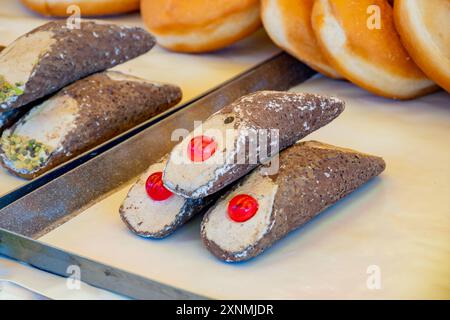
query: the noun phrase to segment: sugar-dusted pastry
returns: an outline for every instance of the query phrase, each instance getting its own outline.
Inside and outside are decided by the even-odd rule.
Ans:
[[[13,173],[25,178],[33,178],[74,157],[143,122],[177,104],[181,99],[182,92],[177,86],[152,82],[118,72],[107,71],[102,73],[95,74],[78,81],[60,91],[49,99],[33,108],[10,128],[4,131],[1,138],[0,153],[0,160],[3,166]]]
[[[450,92],[450,0],[396,0],[394,3],[394,13],[395,23],[403,44],[406,48],[411,56],[424,73],[448,92]]]
[[[281,238],[312,219],[324,210],[385,170],[385,163],[382,158],[314,141],[297,143],[279,154],[280,170],[275,174],[268,175],[264,166],[257,169],[246,177],[228,193],[218,200],[204,217],[201,226],[201,236],[204,244],[209,251],[220,259],[230,262],[244,261],[257,256]]]
[[[438,88],[417,66],[404,48],[394,25],[393,9],[387,0],[364,0],[352,1],[350,5],[348,0],[316,0],[314,4],[312,14],[312,26],[322,52],[332,67],[348,80],[375,94],[390,98],[401,99],[411,99],[434,91]]]
[[[80,29],[69,29],[66,25],[66,20],[47,23],[20,37],[3,50],[0,54],[0,112],[20,107],[32,101],[52,93],[81,78],[93,73],[107,69],[136,57],[149,51],[155,45],[155,40],[149,33],[142,29],[134,27],[128,27],[84,21],[80,23]]]
[[[141,14],[145,23],[151,32],[156,36],[159,45],[174,51],[185,52],[205,52],[224,48],[244,38],[260,28],[261,24],[260,13],[260,0],[254,0],[170,0],[141,0]]]
[[[172,151],[164,171],[163,178],[164,185],[172,191],[183,196],[193,198],[201,198],[216,192],[243,176],[273,155],[335,119],[344,109],[344,102],[336,98],[304,93],[299,93],[268,91],[261,91],[243,97],[214,114],[205,121],[200,128],[196,129],[184,138]]]
[[[317,71],[327,76],[339,79],[339,75],[328,62],[322,53],[317,42],[311,23],[311,16],[314,0],[262,0],[262,4],[261,15],[264,27],[271,39],[279,46],[291,54]]]
[[[210,197],[198,199],[187,199],[173,193],[165,188],[162,183],[162,171],[165,165],[167,156],[157,162],[151,165],[148,169],[131,188],[119,211],[122,219],[129,229],[134,233],[140,236],[148,238],[164,238],[186,223],[190,219],[197,214],[205,211],[214,201],[216,197]]]

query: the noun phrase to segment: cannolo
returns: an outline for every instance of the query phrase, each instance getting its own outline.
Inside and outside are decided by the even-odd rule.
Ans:
[[[344,102],[336,98],[310,94],[267,91],[262,91],[245,96],[211,116],[202,125],[202,133],[198,133],[198,129],[194,130],[173,149],[163,173],[163,182],[168,189],[182,196],[192,198],[201,198],[214,193],[243,176],[253,169],[259,164],[269,159],[275,154],[328,123],[338,116],[344,110]]]
[[[167,155],[156,163],[152,164],[148,169],[131,188],[119,211],[122,219],[129,229],[134,233],[140,236],[148,238],[163,238],[169,235],[184,224],[195,215],[206,210],[213,202],[215,196],[199,199],[187,199],[173,193],[164,187],[162,183],[162,171],[167,160]]]
[[[17,39],[0,53],[0,112],[20,107],[32,101],[52,93],[79,79],[93,73],[107,69],[138,56],[150,50],[155,44],[154,38],[144,30],[136,27],[127,27],[82,21],[79,28],[69,29],[65,20],[45,24]]]
[[[246,177],[210,209],[204,217],[201,226],[201,235],[203,243],[210,252],[220,259],[231,262],[247,260],[260,254],[278,240],[315,217],[321,212],[365,183],[382,172],[386,168],[382,158],[314,141],[298,143],[280,153],[279,158],[280,166],[279,173],[268,175],[265,166],[261,166]]]
[[[3,166],[13,173],[24,178],[33,178],[70,159],[88,150],[166,110],[181,100],[181,90],[176,86],[152,82],[118,72],[108,71],[89,76],[65,88],[46,101],[36,106],[2,134],[0,149],[0,160]]]

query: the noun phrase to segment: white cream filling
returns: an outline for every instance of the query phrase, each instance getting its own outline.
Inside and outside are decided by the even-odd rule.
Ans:
[[[164,170],[164,183],[169,189],[173,190],[177,189],[181,193],[188,193],[193,198],[197,198],[206,195],[211,183],[215,182],[221,176],[233,165],[235,155],[244,145],[238,141],[240,129],[234,130],[234,123],[237,119],[235,114],[215,114],[187,136],[182,142],[175,146],[170,155],[170,157]],[[202,135],[213,138],[217,145],[215,153],[208,159],[202,162],[193,162],[190,158],[188,152],[188,146],[193,137]],[[225,125],[225,120],[230,117],[234,117],[234,121]]]
[[[223,250],[240,256],[245,255],[245,251],[259,241],[271,228],[271,219],[274,200],[278,187],[269,177],[262,175],[260,170],[257,170],[248,177],[241,186],[229,194],[226,198],[219,201],[214,209],[209,214],[204,225],[205,237],[216,244]],[[250,219],[242,223],[233,221],[228,214],[228,205],[232,198],[240,194],[247,194],[258,200],[259,208],[255,215]]]
[[[174,194],[169,198],[163,201],[154,201],[147,194],[145,186],[147,178],[152,174],[163,170],[165,162],[152,164],[148,169],[133,186],[130,190],[127,197],[124,201],[123,206],[123,216],[136,232],[143,233],[155,234],[162,231],[175,222],[186,200],[180,196]]]
[[[25,85],[31,76],[33,69],[38,62],[40,57],[51,49],[51,47],[56,41],[53,37],[54,33],[47,31],[41,31],[25,36],[20,37],[0,53],[0,76],[1,76],[12,85],[19,83]]]
[[[79,106],[76,100],[68,96],[56,96],[46,101],[32,109],[18,125],[14,130],[13,134],[34,139],[39,142],[50,147],[54,150],[58,149],[65,137],[71,130],[75,128],[75,121],[78,115]]]

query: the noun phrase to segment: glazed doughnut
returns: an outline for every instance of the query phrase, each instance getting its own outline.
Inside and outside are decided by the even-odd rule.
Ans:
[[[317,71],[329,77],[335,78],[339,78],[339,74],[332,68],[320,50],[311,25],[311,16],[314,0],[299,0],[295,1],[289,0],[262,0],[262,4],[261,15],[264,26],[271,39],[280,47],[308,65]]]
[[[371,92],[388,98],[409,99],[434,91],[436,87],[414,63],[402,45],[394,25],[393,10],[387,0],[365,0],[351,1],[351,5],[348,0],[317,0],[314,4],[312,15],[312,24],[320,47],[330,63],[338,72],[349,80]],[[368,8],[373,5],[380,10],[379,19],[380,27],[370,28],[369,21],[370,16]]]
[[[218,0],[214,1],[204,0],[141,0],[141,14],[148,28],[157,38],[160,45],[171,50],[182,52],[204,52],[216,50],[226,47],[256,31],[261,25],[259,0]]]
[[[424,73],[450,93],[450,1],[446,0],[396,0],[394,7],[394,16],[397,29],[401,37],[402,42],[411,56]]]
[[[76,5],[80,7],[81,15],[85,17],[90,16],[112,15],[131,12],[139,9],[139,0],[21,0],[23,4],[32,10],[44,15],[49,16],[65,17],[72,13],[67,13],[67,8],[71,5]]]

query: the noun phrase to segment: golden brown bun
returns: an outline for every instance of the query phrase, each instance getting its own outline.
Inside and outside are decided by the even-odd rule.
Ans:
[[[23,4],[27,6],[30,9],[44,15],[48,16],[65,17],[71,15],[67,13],[67,8],[71,5],[76,5],[80,7],[81,12],[81,16],[95,16],[119,14],[135,11],[139,9],[139,0],[21,0]]]
[[[171,50],[183,52],[206,52],[224,48],[256,31],[261,25],[259,0],[185,0],[141,0],[141,14],[148,28],[157,38],[159,44]]]
[[[414,63],[402,45],[398,34],[395,29],[392,8],[387,0],[316,0],[312,14],[312,24],[320,47],[330,63],[339,73],[351,81],[371,92],[385,97],[401,99],[410,99],[436,90],[436,86]],[[376,5],[380,10],[380,16],[381,28],[369,28],[368,20],[370,16],[367,9],[372,5]]]
[[[423,71],[426,74],[448,92],[450,92],[450,0],[395,0],[394,12],[395,22],[402,41],[407,50],[417,64]]]
[[[264,26],[271,39],[279,46],[320,73],[333,78],[339,78],[339,75],[330,65],[320,50],[311,24],[311,16],[314,0],[262,0],[262,7],[261,15]]]

